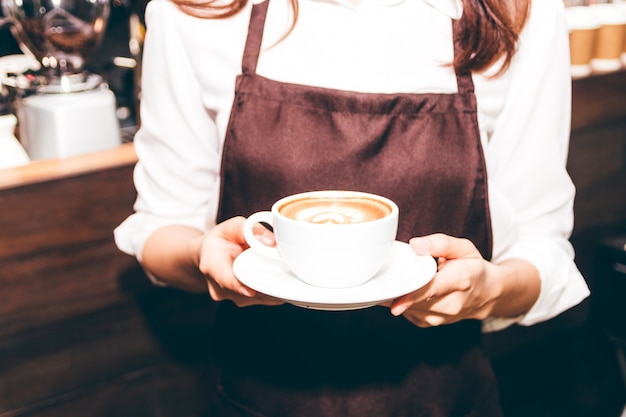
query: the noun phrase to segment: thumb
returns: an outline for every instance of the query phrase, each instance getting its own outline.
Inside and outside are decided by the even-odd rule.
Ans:
[[[409,244],[418,255],[429,255],[435,258],[454,259],[481,256],[473,243],[467,239],[453,237],[445,234],[438,233],[421,237],[417,237],[410,240]]]
[[[234,242],[241,245],[246,243],[243,231],[243,226],[245,222],[245,218],[241,216],[238,216],[228,219],[217,225],[216,229],[215,229],[221,238]]]

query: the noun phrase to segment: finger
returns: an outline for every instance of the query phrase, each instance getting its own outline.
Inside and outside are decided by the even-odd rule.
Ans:
[[[393,301],[392,305],[390,306],[392,314],[396,316],[400,315],[410,309],[425,311],[446,313],[446,310],[441,309],[442,304],[446,306],[445,300],[448,300],[454,293],[458,292],[457,283],[438,276],[425,286],[413,292],[400,297]]]
[[[429,312],[414,311],[412,310],[403,315],[404,317],[417,326],[425,328],[428,327],[432,327],[454,322],[454,318],[446,317],[448,316],[435,314]]]
[[[247,245],[246,242],[243,231],[243,227],[246,219],[241,216],[237,216],[224,221],[216,226],[215,229],[219,236],[229,241],[236,243],[240,245]]]
[[[257,292],[257,294],[253,299],[255,302],[255,304],[274,305],[278,305],[283,304],[286,302],[285,301],[272,296],[267,295],[259,292]]]
[[[235,303],[238,307],[245,307],[255,305],[260,305],[273,306],[280,305],[285,303],[284,301],[261,293],[257,293],[257,295],[253,297],[246,297],[240,296],[230,297],[230,300]]]
[[[243,229],[246,219],[241,216],[237,216],[223,222],[218,226],[221,236],[246,247],[249,246],[246,241],[244,236]],[[261,224],[255,224],[253,227],[253,232],[260,241],[266,245],[273,246],[276,244],[273,232],[269,230]]]
[[[220,223],[214,230],[217,236],[213,237],[209,237],[210,242],[205,249],[207,255],[201,258],[200,270],[204,272],[207,278],[210,295],[217,301],[228,298],[227,292],[233,292],[248,297],[252,297],[256,295],[256,291],[246,286],[239,281],[234,274],[233,269],[233,263],[236,257],[241,254],[245,246],[245,240],[243,234],[243,224],[246,218],[240,217],[235,217]]]
[[[269,230],[261,224],[257,224],[253,226],[253,232],[256,237],[259,241],[265,245],[270,246],[275,246],[276,244],[275,238],[273,232]]]
[[[407,296],[404,296],[398,299],[397,299],[391,304],[390,309],[391,314],[397,317],[402,315],[414,305],[414,301]]]
[[[466,239],[456,238],[443,234],[433,234],[427,236],[417,237],[410,240],[409,244],[418,255],[429,255],[435,258],[453,259],[481,256],[473,243]]]
[[[432,282],[426,286],[413,292],[400,297],[396,299],[391,303],[390,308],[391,313],[395,316],[399,316],[417,304],[421,303],[425,303],[435,298],[436,296],[436,291]]]
[[[220,301],[228,297],[226,292],[232,292],[247,297],[253,297],[257,294],[256,291],[248,287],[239,281],[232,271],[232,262],[223,261],[219,263],[216,258],[216,268],[212,278],[208,280],[209,290],[211,295],[216,301]]]

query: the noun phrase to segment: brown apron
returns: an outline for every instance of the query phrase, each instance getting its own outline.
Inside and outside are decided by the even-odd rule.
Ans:
[[[477,123],[476,104],[471,74],[457,74],[458,94],[374,94],[350,92],[277,82],[255,74],[269,0],[253,7],[245,51],[223,150],[222,189],[218,220],[268,209],[274,201],[288,194],[319,189],[348,189],[377,193],[393,199],[401,209],[398,240],[407,241],[412,237],[438,232],[471,239],[488,260],[491,254],[491,228],[487,198],[486,173]],[[469,319],[452,325],[421,329],[381,307],[341,312],[314,311],[288,305],[276,307],[259,306],[238,308],[228,301],[219,305],[215,326],[217,369],[207,414],[213,416],[321,417],[454,416],[500,416],[496,383],[488,360],[480,348],[480,323]]]

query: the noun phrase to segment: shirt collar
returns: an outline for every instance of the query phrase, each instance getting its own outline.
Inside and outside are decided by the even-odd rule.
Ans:
[[[462,4],[462,0],[422,0],[427,4],[443,13],[453,19],[459,20],[461,16],[463,9]]]
[[[453,19],[459,19],[462,14],[462,0],[422,0],[427,4],[449,17]],[[354,8],[377,6],[393,6],[404,2],[405,1],[417,1],[415,0],[330,0],[347,7]]]

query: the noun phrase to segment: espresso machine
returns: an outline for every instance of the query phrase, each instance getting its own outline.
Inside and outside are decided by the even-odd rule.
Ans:
[[[85,70],[85,64],[101,43],[106,27],[110,9],[109,0],[1,0],[2,10],[11,27],[11,31],[25,55],[31,55],[37,63],[37,68],[5,75],[3,81],[14,93],[20,140],[31,159],[59,158],[94,152],[119,146],[121,142],[120,128],[116,114],[116,97],[101,76]]]

